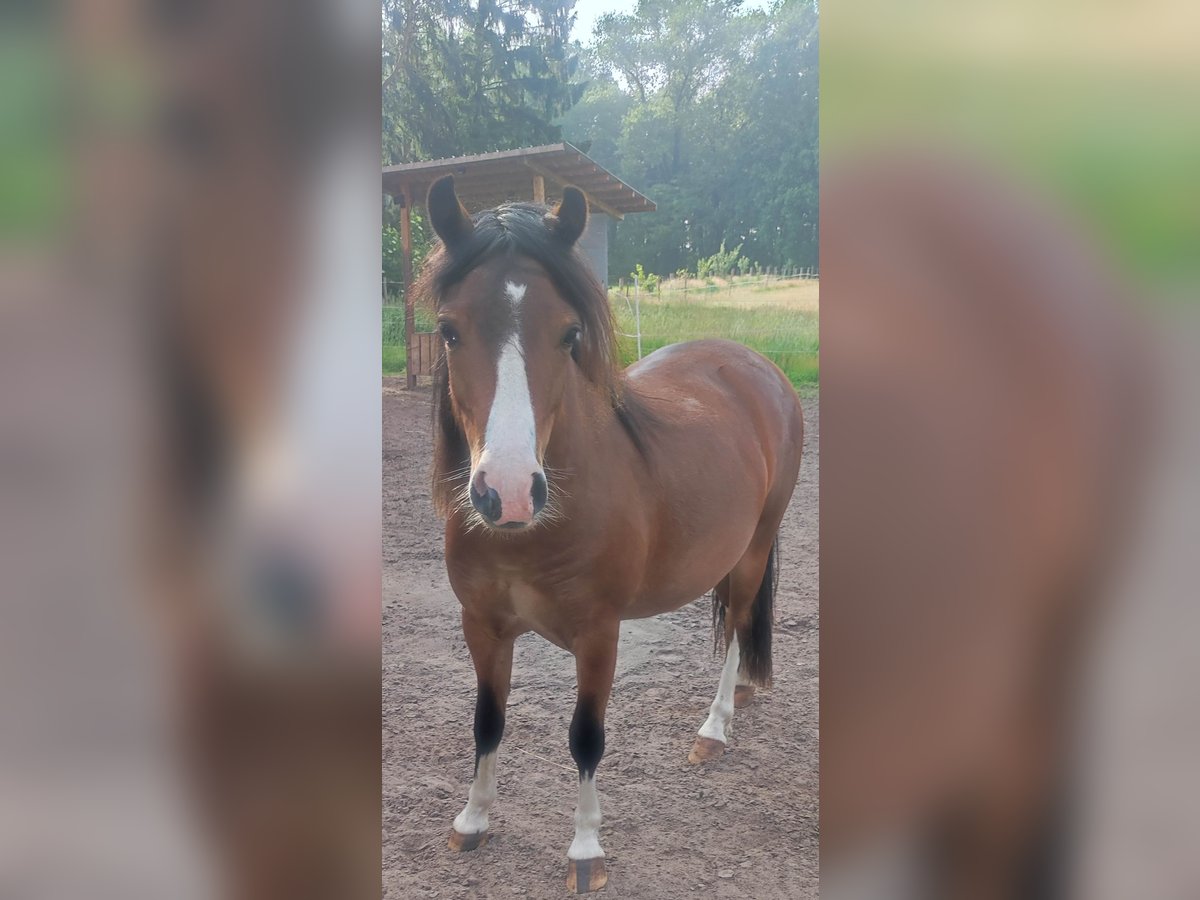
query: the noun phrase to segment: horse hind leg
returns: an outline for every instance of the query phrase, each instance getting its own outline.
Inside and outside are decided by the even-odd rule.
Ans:
[[[729,596],[729,585],[730,577],[726,576],[713,590],[713,617],[714,653],[723,643],[728,646],[729,635],[725,633]],[[753,701],[756,686],[739,664],[735,683],[733,704],[735,709],[743,708]]]
[[[752,704],[756,691],[756,685],[739,669],[734,691],[734,709],[740,709]]]
[[[748,560],[744,557],[742,563],[748,564],[747,583],[754,585],[753,591],[744,595],[744,605],[739,608],[732,624],[740,639],[741,651],[737,684],[749,687],[751,696],[755,686],[769,686],[772,680],[773,668],[772,650],[775,596],[778,580],[778,537],[773,535],[764,554],[760,551]]]
[[[738,622],[744,622],[747,617],[743,606],[739,606],[738,615],[732,616],[728,631],[725,635],[726,643],[731,639],[738,639],[739,653],[733,699],[733,705],[735,709],[740,709],[750,705],[753,701],[756,689],[755,683],[747,671],[747,654],[743,648],[747,647],[751,642],[752,636],[748,634],[739,637]],[[756,572],[757,568],[751,567],[751,573]],[[764,578],[759,577],[760,586]]]
[[[716,696],[689,755],[689,761],[696,765],[723,755],[727,743],[734,709],[747,704],[753,696],[754,686],[769,684],[771,675],[771,636],[775,582],[775,547],[773,539],[764,550],[752,548],[714,591],[714,626],[718,640],[723,634],[726,645],[726,656]]]

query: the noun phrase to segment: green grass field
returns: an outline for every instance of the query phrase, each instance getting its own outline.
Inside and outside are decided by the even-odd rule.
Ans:
[[[640,305],[643,356],[667,344],[705,338],[724,338],[738,341],[764,354],[779,366],[796,386],[816,386],[819,381],[819,317],[816,280],[796,285],[769,286],[735,283],[731,292],[728,285],[720,282],[713,290],[689,290],[686,302],[680,292],[665,290],[661,300],[646,296]],[[387,306],[383,311],[383,374],[404,375],[405,351],[403,344],[403,308]],[[627,365],[637,360],[635,317],[631,302],[615,290],[609,293],[616,317],[622,361]],[[434,322],[427,313],[417,310],[417,330],[432,330]]]
[[[641,303],[640,310],[643,356],[671,343],[706,338],[724,338],[740,342],[762,353],[778,365],[795,385],[816,385],[819,380],[819,318],[816,308],[795,308],[785,305],[722,305],[715,297],[703,303],[673,301]],[[622,360],[627,366],[638,358],[634,310],[621,297],[613,295],[613,304],[617,319]]]

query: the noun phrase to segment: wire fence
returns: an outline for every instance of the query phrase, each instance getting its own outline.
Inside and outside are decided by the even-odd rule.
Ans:
[[[620,293],[627,298],[633,294],[635,282],[648,299],[706,299],[719,303],[723,297],[746,291],[768,294],[773,291],[810,282],[819,282],[819,272],[815,267],[773,269],[751,274],[739,274],[704,278],[671,276],[660,278],[653,276],[652,286],[647,290],[636,276],[630,279],[622,278],[608,288],[610,296]],[[404,308],[404,288],[402,283],[384,278],[380,280],[383,306]]]
[[[633,296],[636,282],[643,299],[666,302],[688,302],[692,300],[717,303],[733,300],[740,302],[767,301],[773,292],[781,292],[788,288],[802,288],[807,283],[819,283],[819,272],[812,267],[784,273],[771,270],[753,274],[738,274],[700,278],[689,275],[665,277],[649,276],[643,281],[636,276],[619,279],[617,285],[609,287],[610,294],[617,293],[627,297]]]
[[[792,275],[734,276],[714,285],[712,278],[702,291],[693,291],[697,304],[679,303],[688,295],[687,278],[654,283],[651,290],[645,290],[638,276],[608,292],[618,321],[618,335],[635,343],[637,359],[643,357],[647,344],[652,350],[667,343],[705,338],[726,337],[743,342],[768,355],[817,353],[817,278],[813,269]],[[811,298],[791,292],[781,296],[784,302],[773,304],[758,294],[798,285],[803,282],[812,282]],[[736,295],[739,302],[731,303],[726,299]]]
[[[608,291],[615,315],[623,363],[628,364],[667,344],[706,338],[726,338],[746,344],[776,362],[796,383],[816,382],[819,361],[818,276],[815,270],[803,270],[789,274],[763,273],[702,281],[678,278],[659,282],[648,292],[637,277]],[[405,311],[402,296],[384,281],[382,317],[385,370],[391,373],[403,372],[406,362],[404,331]],[[436,324],[432,313],[419,306],[415,311],[415,331],[432,332]]]

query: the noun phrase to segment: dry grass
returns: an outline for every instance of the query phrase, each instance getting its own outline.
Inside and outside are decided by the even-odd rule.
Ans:
[[[690,278],[686,283],[681,279],[664,280],[658,293],[641,293],[641,302],[646,303],[668,302],[674,304],[746,307],[780,306],[815,314],[819,307],[819,280],[798,278],[766,281],[762,278],[736,277],[730,280],[720,278],[712,279],[712,284]]]

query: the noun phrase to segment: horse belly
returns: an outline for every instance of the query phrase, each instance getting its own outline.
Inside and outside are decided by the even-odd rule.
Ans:
[[[647,576],[635,599],[625,611],[623,618],[642,618],[675,610],[710,592],[734,567],[745,552],[754,534],[757,516],[746,517],[744,528],[724,527],[717,533],[679,542],[669,542],[658,553],[659,558],[648,567]]]

